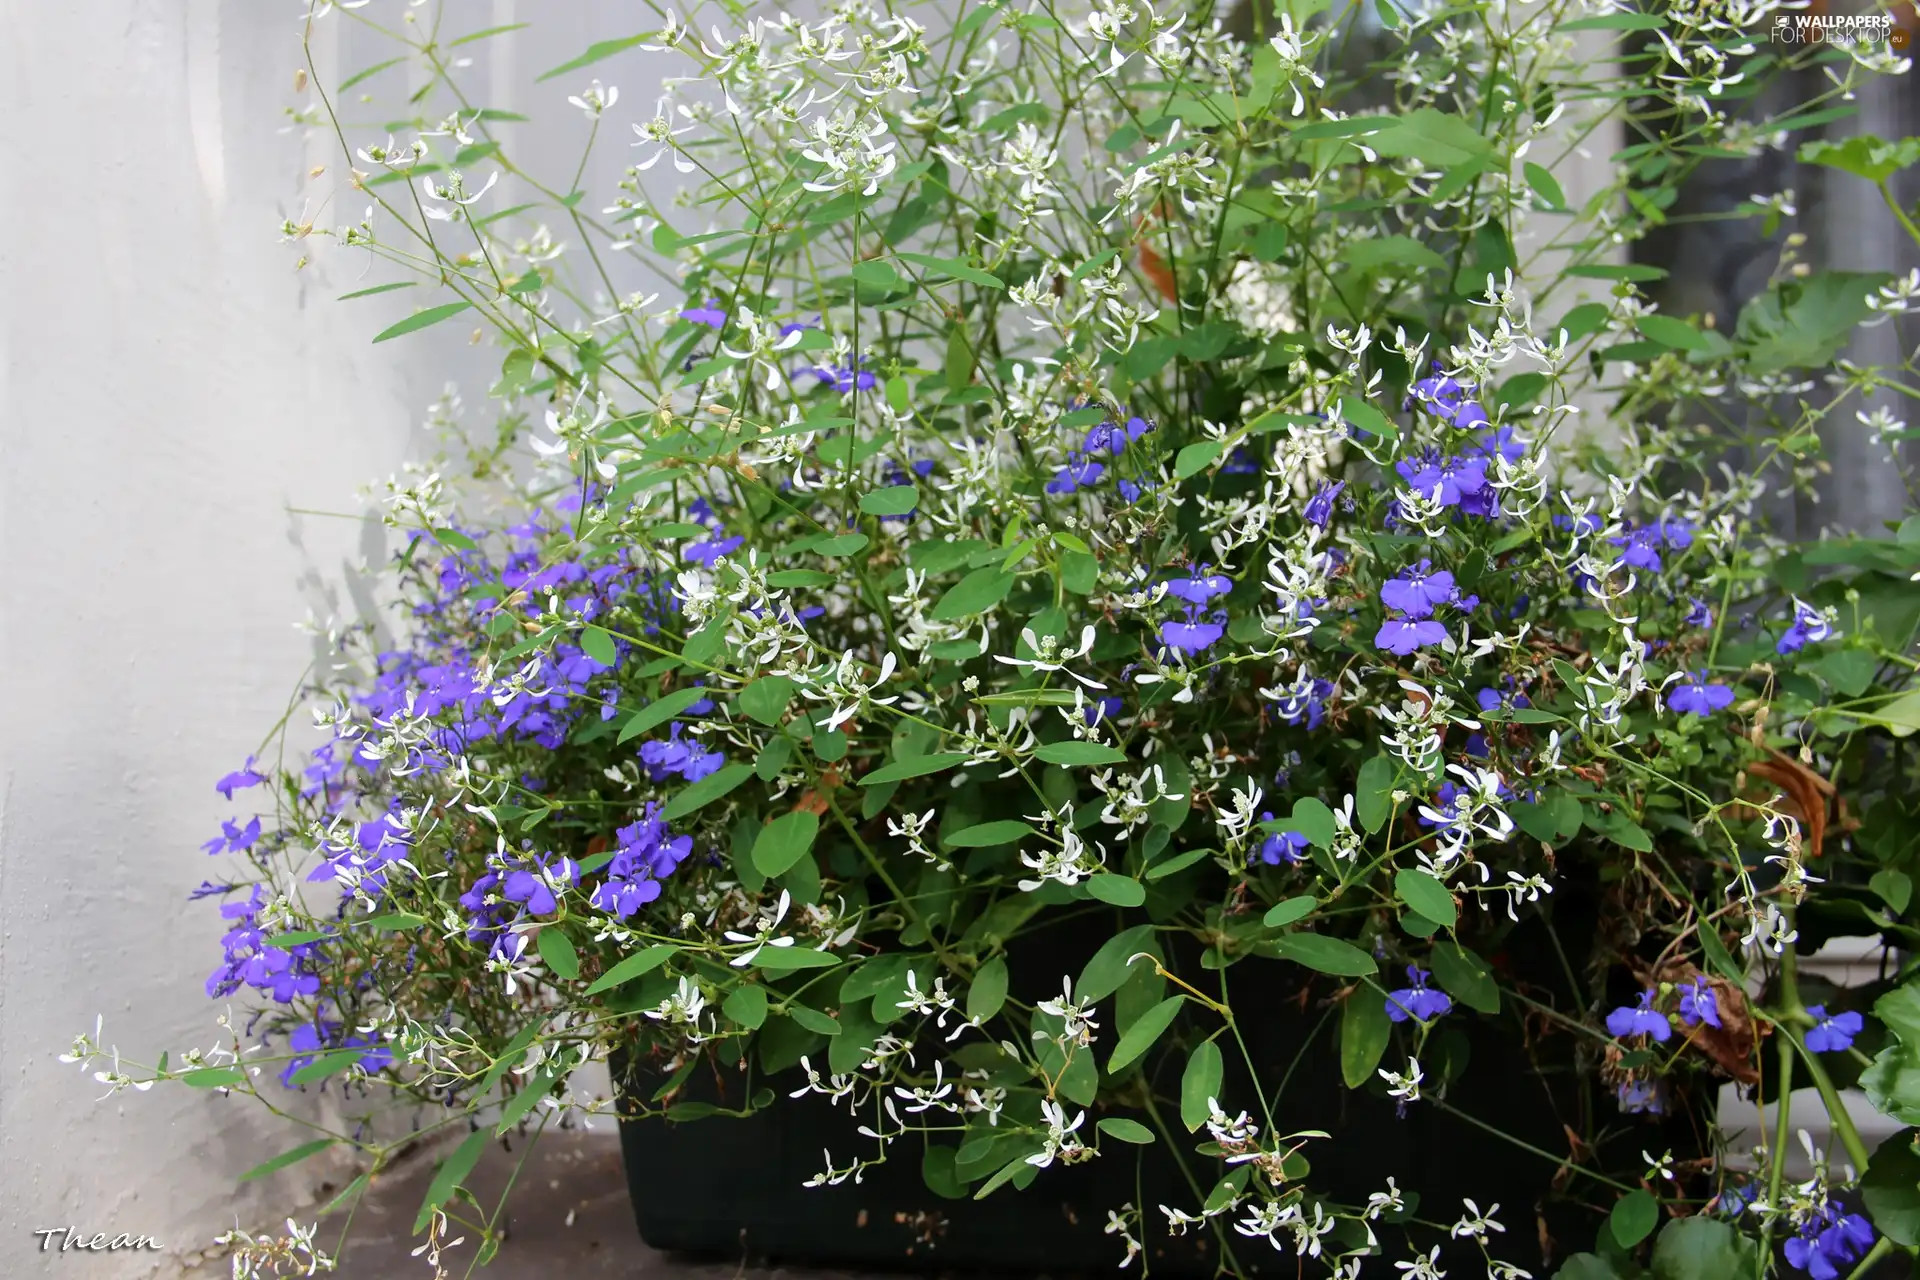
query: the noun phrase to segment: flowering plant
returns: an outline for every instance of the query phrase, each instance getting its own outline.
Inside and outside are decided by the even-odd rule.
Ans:
[[[340,1092],[354,1118],[272,1164],[344,1145],[366,1164],[340,1205],[395,1151],[371,1110],[434,1103],[424,1128],[465,1130],[418,1215],[432,1263],[460,1230],[497,1249],[500,1221],[463,1184],[487,1141],[608,1107],[570,1084],[582,1064],[618,1054],[623,1115],[680,1118],[832,1103],[855,1116],[811,1185],[841,1185],[905,1153],[950,1198],[1028,1187],[1055,1165],[1178,1158],[1191,1202],[1102,1205],[1122,1265],[1185,1232],[1214,1239],[1220,1266],[1440,1276],[1466,1258],[1491,1275],[1629,1275],[1683,1253],[1715,1276],[1788,1265],[1818,1277],[1915,1241],[1914,1156],[1900,1140],[1870,1155],[1837,1095],[1853,1079],[1903,1124],[1920,1118],[1920,1005],[1903,972],[1871,993],[1803,995],[1795,943],[1862,929],[1911,945],[1913,644],[1920,525],[1796,549],[1769,535],[1757,504],[1771,482],[1804,485],[1822,428],[1913,372],[1831,365],[1852,327],[1904,313],[1920,281],[1783,270],[1732,329],[1654,309],[1612,249],[1644,234],[1702,149],[1752,150],[1795,121],[1740,122],[1721,105],[1747,28],[1706,4],[1651,15],[1582,4],[1330,11],[1326,0],[1253,9],[1247,38],[1197,12],[1104,0],[1094,6],[839,7],[818,22],[744,17],[702,36],[682,23],[596,46],[551,74],[572,76],[633,46],[690,64],[647,116],[598,81],[573,98],[589,140],[628,132],[637,157],[610,203],[546,185],[515,158],[512,119],[460,94],[454,47],[511,31],[450,32],[447,13],[396,28],[447,117],[403,147],[352,124],[327,92],[307,122],[337,133],[368,211],[355,225],[288,224],[289,238],[430,278],[448,298],[384,329],[379,341],[468,317],[501,343],[497,429],[388,488],[390,617],[334,627],[332,669],[306,690],[324,741],[300,755],[281,733],[218,788],[261,812],[215,837],[225,952],[207,992],[253,1002],[214,1049],[99,1075],[116,1089],[162,1078],[272,1101],[291,1088]],[[1484,1198],[1424,1205],[1387,1175],[1361,1200],[1315,1186],[1342,1139],[1288,1095],[1289,1062],[1248,1049],[1282,1001],[1308,1012],[1288,1053],[1334,1052],[1352,1107],[1452,1115],[1501,1139],[1504,1115],[1470,1113],[1467,1025],[1573,1112],[1502,1151],[1540,1188],[1540,1247]],[[1543,153],[1621,113],[1633,97],[1640,136],[1604,194],[1572,210]],[[1744,1164],[1693,1131],[1726,1078],[1773,1098],[1774,1132]],[[1786,1178],[1791,1085],[1811,1079],[1846,1154]],[[1705,421],[1727,404],[1800,402],[1764,425],[1740,470]],[[1624,76],[1577,50],[1580,30],[1657,33]],[[1862,46],[1798,52],[1845,84],[1893,66]],[[1566,224],[1547,275],[1516,246],[1545,219]],[[678,269],[673,295],[626,291],[647,254]],[[701,1066],[753,1065],[747,1089],[707,1098]],[[283,1253],[246,1237],[234,1268],[267,1274]],[[691,180],[677,205],[654,190],[661,159]],[[486,210],[500,175],[527,203]],[[375,19],[317,2],[309,22]],[[1861,1213],[1880,1177],[1889,1215]]]

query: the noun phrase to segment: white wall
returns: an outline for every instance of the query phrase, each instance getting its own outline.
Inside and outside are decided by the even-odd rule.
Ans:
[[[0,671],[0,1275],[95,1277],[147,1275],[151,1258],[36,1255],[31,1230],[57,1226],[152,1235],[171,1249],[196,1250],[254,1205],[234,1200],[234,1175],[297,1141],[245,1103],[175,1088],[95,1103],[102,1088],[53,1057],[102,1012],[108,1038],[137,1060],[212,1042],[214,1006],[200,988],[219,955],[217,906],[185,895],[218,865],[197,850],[231,808],[212,791],[212,780],[240,763],[282,711],[312,648],[292,624],[326,602],[318,585],[381,545],[378,525],[288,514],[288,506],[356,512],[355,487],[396,470],[439,378],[408,378],[369,336],[408,308],[385,299],[335,305],[353,282],[293,268],[299,250],[276,243],[279,219],[300,212],[306,158],[299,138],[281,133],[298,57],[298,5],[237,0],[89,0],[82,4],[9,4],[0,67]]]

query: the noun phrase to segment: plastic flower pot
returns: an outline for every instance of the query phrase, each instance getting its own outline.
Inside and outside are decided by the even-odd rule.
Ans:
[[[649,1100],[663,1079],[658,1070],[628,1054],[615,1059],[624,1161],[640,1236],[655,1249],[765,1262],[993,1273],[1111,1273],[1125,1253],[1118,1236],[1106,1234],[1107,1211],[1129,1203],[1145,1209],[1142,1238],[1156,1274],[1209,1277],[1217,1270],[1221,1249],[1210,1224],[1169,1236],[1160,1204],[1195,1211],[1229,1166],[1193,1151],[1209,1134],[1187,1132],[1176,1106],[1159,1106],[1159,1124],[1139,1106],[1091,1105],[1082,1130],[1090,1142],[1098,1119],[1118,1115],[1172,1131],[1141,1147],[1101,1137],[1102,1154],[1082,1164],[1039,1169],[1026,1189],[1004,1184],[984,1199],[971,1198],[998,1162],[978,1171],[959,1199],[930,1190],[922,1162],[949,1162],[962,1136],[952,1130],[931,1135],[947,1152],[929,1156],[918,1134],[900,1139],[860,1183],[806,1188],[831,1153],[836,1169],[876,1151],[845,1107],[817,1094],[786,1096],[805,1081],[797,1070],[768,1076],[755,1053],[748,1070],[703,1062],[672,1097],[686,1121],[628,1116],[632,1102]],[[1422,1219],[1451,1223],[1469,1194],[1507,1226],[1498,1255],[1528,1264],[1540,1219],[1556,1242],[1555,1260],[1590,1247],[1597,1220],[1556,1193],[1611,1203],[1612,1192],[1592,1186],[1556,1187],[1558,1160],[1587,1113],[1612,1122],[1617,1142],[1688,1157],[1701,1151],[1699,1114],[1713,1096],[1669,1099],[1667,1116],[1618,1116],[1618,1103],[1572,1070],[1570,1036],[1523,1037],[1517,1009],[1482,1016],[1460,1005],[1436,1023],[1421,1054],[1429,1095],[1403,1108],[1377,1088],[1348,1089],[1343,1081],[1332,980],[1252,957],[1224,970],[1246,1050],[1267,1076],[1290,1071],[1274,1119],[1279,1132],[1318,1129],[1330,1135],[1303,1144],[1316,1194],[1361,1205],[1392,1178]],[[1031,1002],[1057,994],[1061,972],[1075,973],[1106,932],[1090,938],[1075,925],[1039,933],[1011,952],[1016,993]],[[1565,1010],[1565,975],[1542,926],[1526,926],[1508,936],[1500,958]],[[1231,1214],[1213,1219],[1247,1273],[1294,1276],[1299,1263],[1290,1234],[1281,1233],[1281,1247],[1235,1233]],[[1563,944],[1584,952],[1597,896],[1571,885],[1556,922]],[[1186,1050],[1168,1047],[1146,1065],[1160,1098],[1177,1097]],[[1229,1031],[1224,1092],[1235,1113],[1254,1099]],[[707,1108],[738,1109],[765,1090],[772,1102],[745,1119],[710,1115]],[[1445,1257],[1479,1258],[1478,1247],[1434,1235]],[[1103,1064],[1115,1039],[1108,1019],[1094,1052]],[[929,1111],[932,1128],[957,1125],[957,1119]],[[1395,1048],[1382,1065],[1402,1065]]]

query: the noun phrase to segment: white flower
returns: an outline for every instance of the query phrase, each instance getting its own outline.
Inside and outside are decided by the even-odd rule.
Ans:
[[[427,218],[440,221],[453,221],[459,217],[462,210],[478,201],[498,181],[499,175],[497,171],[490,175],[484,185],[477,191],[469,193],[466,189],[463,175],[457,171],[449,171],[446,183],[436,183],[431,175],[422,179],[423,191],[428,200],[435,203],[422,207]],[[441,205],[451,205],[456,207],[446,208]]]
[[[692,128],[691,124],[683,128],[674,129],[668,113],[668,98],[662,97],[657,104],[654,118],[642,124],[631,125],[639,139],[632,146],[653,148],[650,154],[633,166],[637,170],[646,171],[655,166],[663,154],[672,153],[676,170],[682,173],[691,173],[698,166],[685,156],[674,139]],[[687,114],[686,107],[678,108],[683,116]]]
[[[605,111],[617,102],[619,91],[617,87],[604,87],[596,78],[582,94],[568,97],[568,102],[583,111],[589,119],[597,119]]]
[[[734,967],[744,967],[751,963],[765,946],[788,947],[794,944],[793,937],[775,937],[774,932],[786,915],[791,905],[791,894],[783,889],[776,908],[771,914],[762,912],[759,918],[757,932],[750,934],[728,930],[724,935],[728,940],[739,943],[752,943],[752,949],[728,962]]]
[[[1081,1142],[1076,1132],[1085,1119],[1085,1111],[1079,1112],[1070,1123],[1065,1118],[1064,1110],[1057,1101],[1050,1099],[1041,1102],[1043,1117],[1048,1126],[1048,1134],[1042,1151],[1026,1158],[1026,1163],[1040,1168],[1049,1167],[1056,1157],[1064,1163],[1072,1163],[1098,1153],[1094,1149],[1085,1147]]]

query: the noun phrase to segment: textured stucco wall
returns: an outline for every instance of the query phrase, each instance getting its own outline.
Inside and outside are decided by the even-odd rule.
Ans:
[[[357,512],[356,486],[397,469],[440,378],[410,377],[369,335],[408,309],[385,298],[336,306],[353,281],[293,267],[298,250],[276,243],[279,219],[300,214],[308,156],[298,135],[282,132],[298,53],[298,5],[237,0],[89,0],[88,4],[7,4],[0,83],[0,625],[0,1263],[0,1276],[146,1276],[154,1256],[39,1255],[30,1231],[56,1226],[153,1235],[171,1251],[201,1248],[237,1214],[253,1226],[257,1203],[235,1198],[234,1175],[298,1140],[243,1103],[175,1088],[96,1102],[103,1089],[53,1056],[103,1013],[107,1038],[137,1060],[212,1042],[214,1012],[200,985],[219,955],[217,909],[185,893],[216,868],[197,848],[235,810],[212,791],[211,780],[239,764],[281,712],[313,649],[292,623],[354,603],[326,598],[349,564],[382,548],[377,524],[289,514],[288,507]]]

